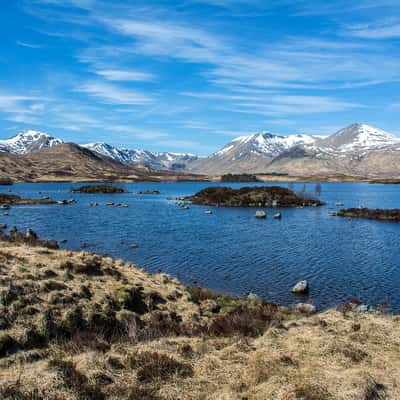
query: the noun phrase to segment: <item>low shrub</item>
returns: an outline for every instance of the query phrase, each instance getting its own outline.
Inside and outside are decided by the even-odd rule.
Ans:
[[[208,329],[208,333],[213,336],[234,336],[239,335],[253,337],[263,334],[273,320],[277,320],[277,315],[278,307],[271,303],[264,303],[254,306],[240,306],[224,314],[219,315],[214,319]]]

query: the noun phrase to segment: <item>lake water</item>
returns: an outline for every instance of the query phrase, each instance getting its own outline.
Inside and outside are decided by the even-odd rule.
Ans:
[[[267,210],[267,220],[256,220],[255,209],[215,208],[212,215],[204,215],[205,207],[192,205],[189,209],[182,209],[165,197],[189,195],[214,184],[194,182],[179,183],[135,183],[122,185],[131,193],[110,195],[94,195],[70,193],[71,184],[58,183],[34,184],[17,184],[11,187],[0,187],[1,192],[11,191],[25,197],[50,196],[55,199],[75,198],[78,203],[71,205],[23,206],[11,208],[7,217],[0,211],[0,222],[23,229],[30,227],[39,233],[41,237],[68,241],[60,247],[79,249],[83,245],[86,251],[105,253],[128,260],[152,272],[160,270],[178,277],[185,283],[197,283],[216,290],[241,295],[252,292],[268,300],[287,305],[306,300],[321,309],[338,305],[356,296],[366,303],[375,304],[382,300],[387,301],[393,312],[400,312],[400,224],[363,220],[349,220],[327,215],[330,208],[337,209],[335,202],[340,201],[348,207],[361,205],[372,208],[400,208],[400,185],[371,185],[364,183],[322,183],[321,199],[327,202],[326,206],[318,208]],[[294,297],[289,290],[300,279],[308,279],[312,288],[307,299]],[[107,201],[129,203],[129,208],[104,206]],[[135,193],[146,190],[159,190],[162,195],[139,195]],[[271,215],[278,211],[282,211],[282,220],[274,220]],[[306,191],[313,193],[316,184],[308,183]],[[252,184],[226,184],[233,188]],[[294,184],[294,190],[301,190],[304,184]],[[90,202],[98,202],[100,207],[89,207]],[[275,184],[287,187],[286,183]]]

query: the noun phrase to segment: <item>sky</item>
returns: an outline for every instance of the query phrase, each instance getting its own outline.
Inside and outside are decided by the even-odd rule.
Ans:
[[[205,154],[212,153],[234,137],[254,132],[267,131],[283,134],[306,133],[326,136],[353,122],[366,123],[400,135],[400,0],[331,0],[136,0],[15,0],[2,2],[0,17],[0,139],[7,138],[22,130],[35,129],[76,143],[105,142],[120,147]]]

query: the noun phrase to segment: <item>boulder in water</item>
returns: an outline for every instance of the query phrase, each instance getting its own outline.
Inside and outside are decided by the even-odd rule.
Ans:
[[[301,280],[303,281],[299,281],[292,289],[292,292],[298,294],[303,294],[308,292],[309,290],[309,285],[307,280]]]
[[[258,211],[257,211],[255,216],[257,217],[255,218],[261,219],[265,219],[267,215],[264,211],[260,210]]]

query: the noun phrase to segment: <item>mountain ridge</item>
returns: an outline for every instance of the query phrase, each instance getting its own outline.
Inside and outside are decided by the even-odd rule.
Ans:
[[[220,149],[206,158],[189,153],[163,152],[153,152],[146,150],[119,148],[103,142],[84,144],[79,146],[128,166],[142,165],[148,168],[208,175],[221,175],[227,173],[283,173],[295,176],[305,176],[323,172],[325,174],[348,174],[355,170],[362,176],[377,175],[400,176],[400,138],[395,135],[378,128],[363,124],[356,123],[348,126],[327,137],[306,134],[280,135],[265,131],[235,138]],[[20,133],[7,140],[0,140],[0,154],[4,153],[26,155],[65,144],[62,139],[37,131],[29,130]]]

